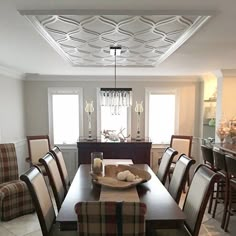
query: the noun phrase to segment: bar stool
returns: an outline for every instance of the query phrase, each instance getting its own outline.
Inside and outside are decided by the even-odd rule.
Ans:
[[[214,161],[213,152],[212,147],[207,146],[205,145],[201,145],[202,157],[203,157],[204,165],[205,165],[213,171],[215,172]],[[214,191],[212,191],[209,201],[208,211],[209,215],[211,212],[214,196]]]
[[[213,150],[214,163],[216,171],[219,174],[220,178],[218,182],[215,184],[217,184],[216,195],[215,204],[214,204],[212,217],[215,218],[215,215],[218,203],[220,203],[223,199],[224,203],[224,213],[223,215],[221,227],[224,228],[226,216],[227,198],[227,185],[228,187],[227,181],[228,183],[227,176],[227,169],[225,157],[225,153],[224,153],[217,148],[214,147]]]
[[[225,224],[224,229],[226,232],[228,230],[228,226],[230,218],[231,215],[235,214],[235,208],[233,212],[232,205],[235,199],[235,196],[234,196],[236,189],[236,157],[228,154],[226,154],[225,157],[228,174],[228,195],[228,202],[226,210],[226,220]]]
[[[207,146],[205,145],[201,145],[202,157],[203,157],[204,165],[208,166],[211,169],[215,171],[214,162],[213,151],[212,147]]]

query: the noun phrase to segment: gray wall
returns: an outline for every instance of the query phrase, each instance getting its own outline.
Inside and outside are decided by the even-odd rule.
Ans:
[[[14,79],[0,74],[0,131],[0,142],[13,142],[18,141],[25,137],[25,121],[24,110],[23,87],[24,81],[19,79]]]
[[[56,81],[50,81],[50,79],[55,80],[55,77],[45,76],[42,78],[47,81],[32,81],[28,80],[24,82],[25,90],[26,125],[26,134],[31,135],[49,133],[48,118],[48,87],[81,87],[83,90],[83,101],[88,100],[88,101],[93,100],[96,106],[96,93],[98,87],[114,87],[114,81],[107,82],[87,81],[70,81],[71,78],[65,77],[64,80],[68,79],[68,81],[60,81],[61,77]],[[133,103],[143,100],[145,105],[145,88],[176,88],[180,96],[179,107],[180,113],[179,118],[179,129],[178,133],[188,134],[200,137],[199,121],[200,122],[200,106],[201,89],[200,82],[196,80],[187,80],[186,78],[183,80],[174,77],[170,80],[166,79],[166,82],[163,78],[160,82],[146,81],[144,77],[141,81],[129,80],[129,82],[125,81],[119,81],[118,87],[131,87],[133,90]],[[136,115],[134,112],[134,108],[132,108],[132,123],[131,131],[133,138],[136,133]],[[92,116],[92,124],[93,134],[96,134],[97,125],[96,108],[95,105],[95,111]],[[142,113],[141,120],[141,133],[145,134],[145,115]],[[87,133],[87,118],[85,112],[83,116],[85,131],[85,136]],[[179,79],[180,82],[175,82]]]
[[[30,165],[24,161],[27,156],[27,146],[25,138],[25,123],[24,100],[24,80],[16,79],[0,74],[0,143],[15,143],[18,164],[19,174],[23,173]]]

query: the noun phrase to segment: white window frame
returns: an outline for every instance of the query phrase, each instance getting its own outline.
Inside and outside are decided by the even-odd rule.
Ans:
[[[100,94],[100,88],[97,88],[97,136],[98,138],[101,137],[101,111]],[[130,135],[130,139],[132,137],[131,128],[131,113],[132,109],[131,111],[132,106],[131,106],[127,108],[127,135]]]
[[[148,137],[149,137],[149,99],[150,95],[159,95],[170,94],[175,95],[175,128],[174,132],[177,133],[178,133],[179,129],[179,98],[180,98],[178,89],[174,88],[145,88],[145,127],[145,136]],[[154,145],[158,145],[160,144],[156,144]],[[163,112],[165,112],[164,110]]]
[[[48,108],[49,126],[49,135],[51,143],[54,144],[53,131],[53,120],[52,101],[52,95],[61,94],[68,94],[66,95],[74,94],[79,95],[79,121],[78,119],[79,125],[79,136],[83,136],[84,132],[83,127],[83,92],[82,88],[76,87],[52,87],[48,88]],[[76,146],[73,144],[62,144],[64,145],[59,145],[62,146]]]

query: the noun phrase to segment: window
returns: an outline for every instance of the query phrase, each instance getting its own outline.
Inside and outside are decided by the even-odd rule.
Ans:
[[[120,108],[120,114],[118,115],[112,115],[110,108],[110,107],[105,106],[101,106],[101,129],[102,133],[104,130],[115,130],[115,133],[117,133],[121,130],[123,130],[123,132],[122,132],[124,136],[127,136],[127,123],[128,125],[127,118],[127,107],[124,107]]]
[[[148,93],[147,102],[148,107],[147,112],[148,120],[147,118],[148,124],[148,135],[151,139],[153,144],[166,144],[170,143],[170,141],[171,135],[175,133],[176,113],[176,94],[172,92],[160,93],[162,92],[149,91]]]
[[[130,120],[131,112],[131,108],[129,107],[121,107],[119,111],[119,115],[113,115],[109,106],[101,106],[100,103],[100,97],[99,93],[100,89],[98,89],[97,92],[98,109],[97,110],[97,136],[100,137],[105,137],[100,134],[105,130],[114,130],[115,135],[116,134],[120,132],[123,129],[122,134],[126,137],[131,134],[131,118]]]
[[[80,104],[82,104],[82,93],[80,89],[58,88],[49,88],[49,120],[50,138],[54,144],[75,144],[82,132],[81,127],[81,123],[80,119],[82,110]]]

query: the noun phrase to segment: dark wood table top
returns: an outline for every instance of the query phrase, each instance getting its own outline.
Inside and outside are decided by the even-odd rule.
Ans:
[[[152,177],[148,182],[141,184],[137,187],[137,191],[141,202],[145,203],[147,207],[146,221],[146,225],[147,231],[153,228],[175,228],[182,224],[183,224],[185,218],[184,214],[166,189],[162,184],[148,165],[144,164],[135,164],[134,166],[138,168],[144,169],[150,173]],[[60,225],[61,230],[75,230],[77,226],[77,217],[74,211],[74,206],[77,202],[82,201],[99,201],[101,186],[91,183],[90,170],[90,165],[86,164],[81,164],[75,176],[71,186],[65,199],[60,210],[56,220]]]

